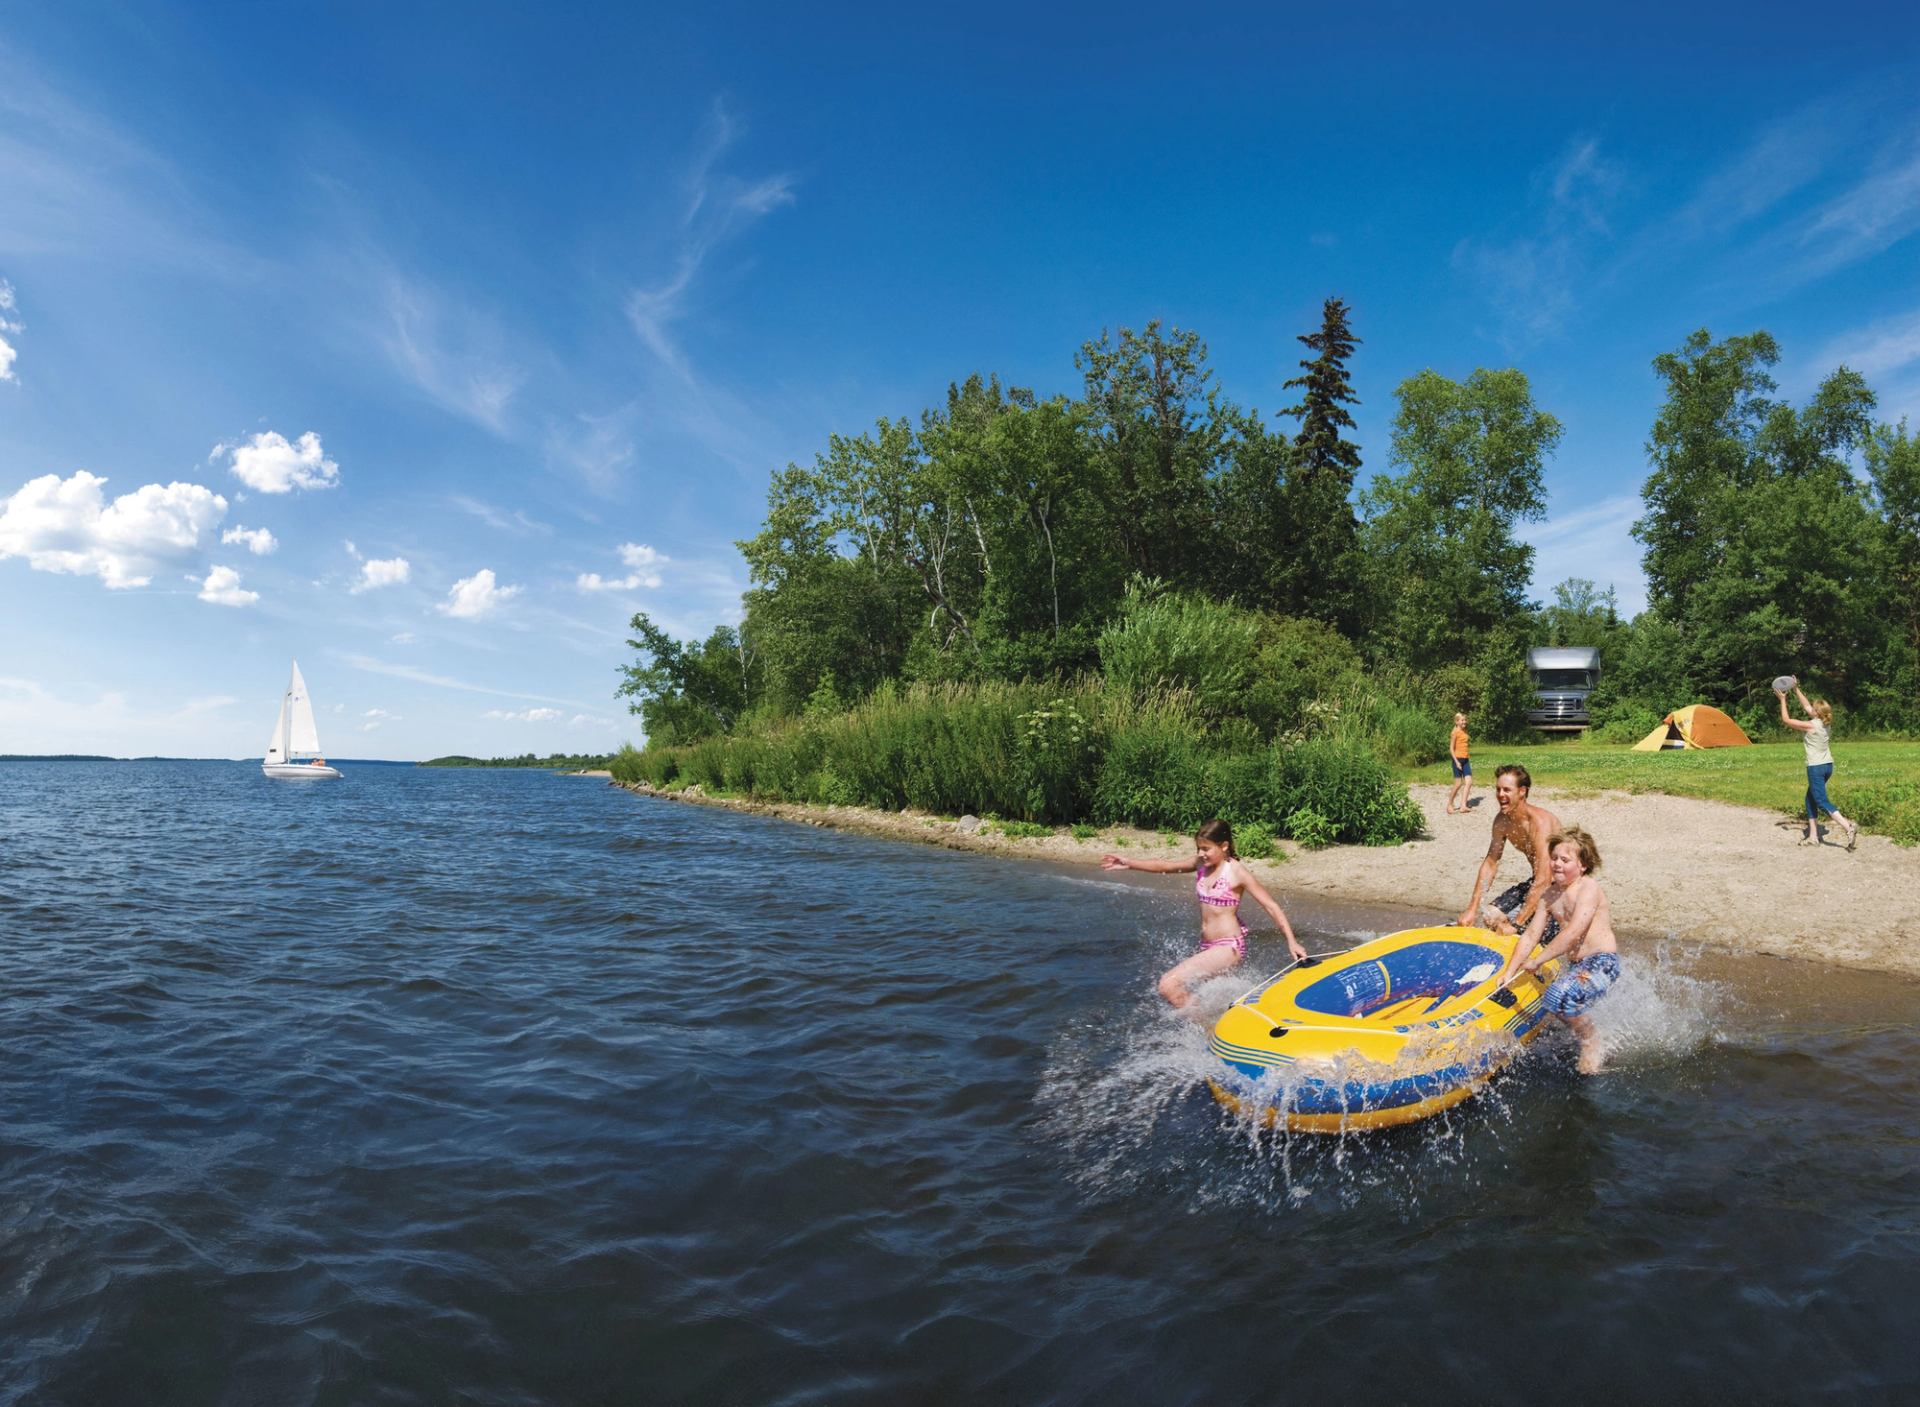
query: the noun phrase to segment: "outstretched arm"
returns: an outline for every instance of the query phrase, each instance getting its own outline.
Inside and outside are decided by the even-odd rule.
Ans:
[[[1136,870],[1153,873],[1175,873],[1194,870],[1197,865],[1197,859],[1190,857],[1184,860],[1174,860],[1130,859],[1111,852],[1102,856],[1101,867],[1105,870]]]
[[[1547,906],[1543,904],[1538,907],[1533,917],[1516,941],[1515,947],[1498,977],[1496,989],[1507,986],[1523,969],[1532,970],[1524,961],[1540,941],[1548,915]]]
[[[1242,864],[1242,873],[1246,876],[1243,892],[1254,899],[1273,919],[1287,941],[1290,955],[1297,960],[1304,960],[1308,955],[1298,940],[1283,909]]]
[[[1804,732],[1812,729],[1812,723],[1794,719],[1789,715],[1785,693],[1777,694],[1780,708],[1780,716],[1782,724],[1792,729]],[[1802,701],[1805,702],[1805,695],[1801,694]],[[1810,716],[1812,711],[1809,705],[1808,710]],[[1795,692],[1799,692],[1797,685]]]

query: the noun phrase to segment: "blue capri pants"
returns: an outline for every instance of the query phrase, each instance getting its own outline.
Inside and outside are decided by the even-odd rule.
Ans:
[[[1808,783],[1805,798],[1805,811],[1808,821],[1816,819],[1816,808],[1829,816],[1836,814],[1837,810],[1827,795],[1826,785],[1833,772],[1833,763],[1828,763],[1807,766]]]

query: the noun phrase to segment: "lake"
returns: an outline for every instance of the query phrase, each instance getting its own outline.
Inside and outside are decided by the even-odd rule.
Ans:
[[[1163,1009],[1152,980],[1196,941],[1190,882],[998,860],[636,796],[586,778],[349,763],[339,783],[271,783],[247,763],[0,763],[0,1393],[0,1401],[190,1403],[1257,1402],[1315,1393],[1346,1400],[1909,1398],[1920,1391],[1920,983],[1627,940],[1627,975],[1598,1012],[1613,1066],[1583,1081],[1562,1036],[1540,1042],[1484,1095],[1417,1127],[1341,1138],[1264,1133],[1225,1114],[1206,1092],[1206,1027]],[[1314,950],[1441,917],[1291,897],[1275,891]],[[1277,935],[1256,931],[1248,965],[1201,994],[1213,1012],[1286,960]]]

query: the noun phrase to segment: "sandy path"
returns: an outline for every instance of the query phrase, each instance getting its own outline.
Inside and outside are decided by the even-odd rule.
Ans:
[[[1601,873],[1622,936],[1673,937],[1744,953],[1794,957],[1920,977],[1920,848],[1903,849],[1880,837],[1863,836],[1854,854],[1835,844],[1798,848],[1799,827],[1767,811],[1672,796],[1615,792],[1561,796],[1542,786],[1532,797],[1567,824],[1581,824],[1595,837],[1604,858]],[[1355,901],[1400,903],[1434,910],[1436,923],[1453,918],[1470,895],[1475,870],[1488,845],[1494,803],[1490,792],[1480,791],[1470,816],[1443,815],[1446,785],[1411,787],[1427,819],[1428,837],[1391,848],[1343,846],[1312,853],[1286,843],[1287,860],[1254,866],[1279,897],[1306,892]],[[1157,857],[1186,854],[1191,841],[1123,828],[1104,828],[1098,838],[1079,842],[1066,834],[1017,840],[923,813],[758,803],[700,797],[666,795],[822,825],[963,849],[1093,865],[1116,836],[1124,838],[1128,855]],[[1526,877],[1527,868],[1508,848],[1493,891]]]

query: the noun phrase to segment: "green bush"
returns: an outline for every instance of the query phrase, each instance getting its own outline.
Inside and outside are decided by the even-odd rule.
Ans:
[[[1310,740],[1281,752],[1276,772],[1274,810],[1286,817],[1289,831],[1301,839],[1293,824],[1300,811],[1309,811],[1332,827],[1331,840],[1372,844],[1393,844],[1420,834],[1422,818],[1403,785],[1396,784],[1381,761],[1363,746],[1329,740]]]
[[[1249,821],[1234,824],[1234,849],[1239,856],[1249,859],[1263,859],[1272,857],[1275,852],[1275,835],[1273,826],[1263,821]]]
[[[1337,828],[1327,817],[1312,807],[1300,807],[1287,818],[1288,828],[1294,839],[1306,849],[1317,850],[1335,843],[1337,836]]]
[[[1039,823],[1016,820],[1000,821],[996,826],[1001,833],[1009,838],[1016,839],[1043,838],[1052,835],[1051,827]]]
[[[1071,834],[1076,841],[1083,841],[1094,838],[1099,832],[1099,828],[1089,823],[1077,822],[1070,827]]]
[[[1140,694],[1172,688],[1188,690],[1201,712],[1215,717],[1242,712],[1253,675],[1263,619],[1257,614],[1198,594],[1165,590],[1156,582],[1137,578],[1129,584],[1118,615],[1100,635],[1097,646],[1103,676],[1118,687]]]
[[[1847,788],[1849,817],[1868,831],[1886,835],[1900,845],[1910,846],[1920,842],[1920,783],[1909,781],[1894,781]]]

